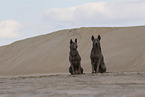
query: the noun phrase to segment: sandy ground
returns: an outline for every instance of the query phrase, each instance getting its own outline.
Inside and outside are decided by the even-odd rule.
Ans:
[[[145,26],[141,26],[143,27],[90,27],[86,28],[70,29],[58,31],[53,33],[39,36],[19,41],[18,41],[6,46],[0,47],[0,76],[8,76],[36,74],[62,73],[68,73],[68,69],[70,65],[69,60],[69,51],[70,39],[74,39],[77,38],[78,40],[78,50],[82,60],[81,62],[83,69],[84,67],[84,72],[91,72],[91,65],[90,54],[92,46],[91,36],[94,35],[96,38],[100,33],[101,37],[101,43],[102,51],[104,56],[107,69],[108,72],[113,72],[140,71],[145,70]]]
[[[9,45],[0,47],[0,97],[145,97],[145,26],[141,26],[139,27],[93,27],[63,30],[52,33],[51,34],[43,35],[27,39],[15,42]],[[91,70],[90,57],[90,53],[92,46],[91,36],[93,35],[97,37],[99,33],[102,36],[101,41],[102,51],[104,56],[107,69],[107,72],[111,73],[97,74],[90,74]],[[68,58],[69,54],[69,44],[70,39],[73,39],[78,38],[78,50],[81,56],[82,61],[81,62],[83,69],[86,74],[72,76],[68,74],[68,69],[70,65]],[[66,74],[60,74],[64,72]],[[51,75],[53,73],[56,75]]]
[[[79,75],[75,75],[63,74],[49,75],[29,76],[10,77],[0,78],[0,97],[145,97],[145,72],[119,72],[121,73],[117,73],[91,74],[90,73]]]

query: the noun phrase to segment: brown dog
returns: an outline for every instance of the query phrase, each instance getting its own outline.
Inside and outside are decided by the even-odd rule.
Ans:
[[[92,39],[91,37],[93,44],[90,56],[92,68],[92,73],[97,73],[98,72],[102,73],[106,72],[106,68],[103,55],[101,49],[100,41],[101,39],[100,35],[97,36],[99,37],[95,39],[93,35],[92,34]]]
[[[70,42],[70,46],[69,59],[71,66],[69,67],[69,71],[72,75],[77,74],[82,74],[83,72],[83,68],[81,66],[81,58],[77,50],[77,46],[78,48],[77,44],[77,40],[76,38],[74,43],[71,38]]]

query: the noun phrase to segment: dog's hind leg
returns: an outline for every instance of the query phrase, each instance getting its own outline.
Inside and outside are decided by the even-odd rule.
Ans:
[[[104,61],[102,59],[102,61],[99,68],[99,72],[102,73],[106,72],[106,67]]]
[[[82,68],[80,63],[77,65],[79,65],[78,70],[78,74],[81,74]]]
[[[72,76],[73,75],[72,71],[72,67],[70,65],[69,70],[69,74],[70,72]]]
[[[81,66],[81,74],[83,74],[83,68]]]
[[[102,58],[102,54],[97,63],[97,67],[96,71],[98,74],[99,70],[101,64]]]
[[[106,72],[106,67],[104,62],[102,66],[101,65],[103,73]]]
[[[71,65],[72,71],[72,75],[76,74],[75,73],[75,69],[73,65]]]

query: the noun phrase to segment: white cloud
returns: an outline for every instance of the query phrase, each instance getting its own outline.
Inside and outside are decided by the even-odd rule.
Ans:
[[[56,24],[69,25],[67,24],[74,25],[89,26],[93,25],[108,26],[116,25],[116,26],[120,25],[121,26],[132,25],[137,24],[135,25],[140,25],[144,23],[143,21],[145,21],[145,1],[143,0],[110,0],[112,1],[100,2],[94,2],[81,5],[67,8],[53,8],[49,9],[43,13],[42,14],[42,18],[48,22],[50,24]]]
[[[129,19],[127,20],[134,19],[141,19],[145,18],[145,12],[144,14],[145,8],[145,1],[140,1],[140,2],[137,0],[125,0],[127,1],[122,0],[118,0],[114,2],[113,1],[109,2],[108,3],[107,7],[106,7],[108,10],[108,14],[109,18],[114,19]]]
[[[73,18],[73,12],[75,11],[75,7],[70,7],[72,8],[60,8],[62,9],[56,8],[52,8],[48,10],[43,13],[43,16],[47,18],[48,16],[49,18],[48,19],[52,20],[61,21],[71,21]]]
[[[14,20],[3,20],[5,21],[0,21],[0,38],[4,38],[2,39],[9,38],[16,38],[20,36],[21,24],[18,22]]]
[[[105,2],[97,2],[95,3],[90,3],[78,6],[67,8],[52,8],[46,11],[42,14],[42,17],[51,21],[62,21],[60,22],[65,21],[63,22],[69,21],[73,21],[77,19],[90,18],[95,15],[96,15],[96,12],[99,13],[98,15],[102,13],[105,13]]]

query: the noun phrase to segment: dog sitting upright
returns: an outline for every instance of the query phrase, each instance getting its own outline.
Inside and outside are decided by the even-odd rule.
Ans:
[[[83,73],[83,68],[81,66],[81,58],[77,50],[77,46],[78,48],[77,44],[77,40],[76,38],[74,43],[71,38],[70,42],[70,46],[69,59],[71,66],[69,68],[69,72],[72,74],[70,75],[81,74]]]
[[[106,68],[103,55],[101,49],[100,41],[101,39],[100,35],[97,36],[99,37],[95,39],[93,35],[92,34],[92,39],[91,37],[93,44],[90,56],[92,68],[92,73],[98,73],[98,72],[102,73],[106,72]]]

